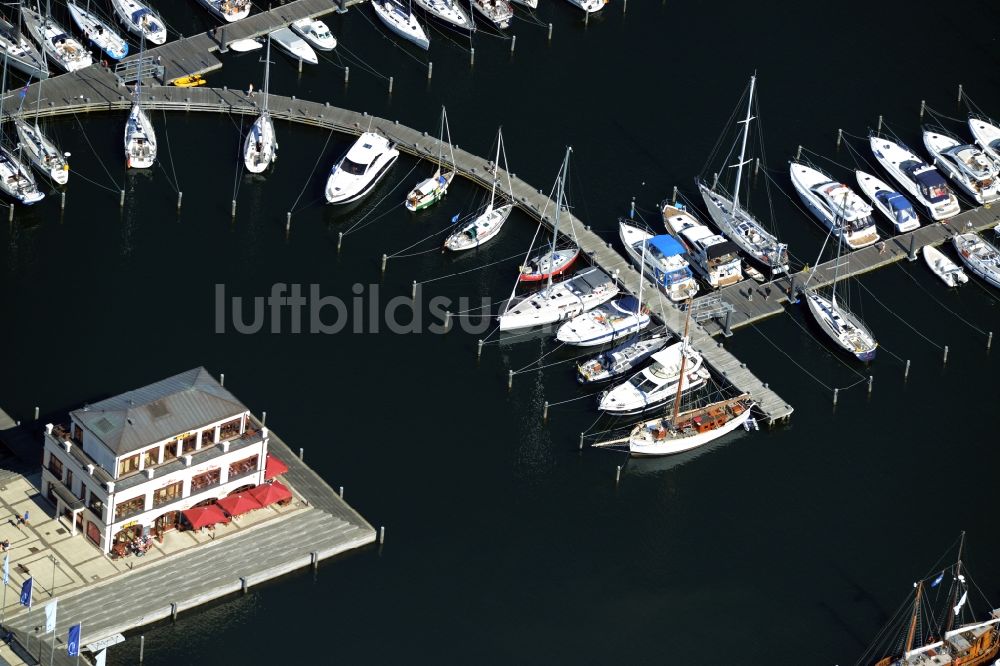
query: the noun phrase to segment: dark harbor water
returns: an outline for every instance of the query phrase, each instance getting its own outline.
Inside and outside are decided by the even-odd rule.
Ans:
[[[751,434],[742,432],[689,455],[628,462],[616,487],[621,454],[577,448],[579,434],[596,422],[595,398],[555,406],[543,426],[541,404],[581,396],[568,364],[518,375],[508,393],[506,370],[522,368],[553,348],[547,340],[488,346],[477,364],[475,333],[396,335],[388,333],[291,334],[287,315],[279,332],[216,333],[216,284],[245,300],[269,295],[274,283],[310,285],[349,301],[363,284],[365,303],[410,295],[410,285],[523,253],[535,230],[528,217],[516,212],[498,239],[477,253],[451,257],[436,252],[392,260],[381,279],[378,261],[445,227],[453,213],[470,210],[483,194],[457,181],[444,204],[413,216],[398,205],[406,189],[431,170],[404,156],[367,202],[345,214],[321,204],[326,172],[352,139],[280,122],[278,166],[263,179],[235,178],[242,119],[156,112],[162,158],[151,174],[123,174],[123,114],[63,118],[47,124],[74,157],[65,212],[54,195],[0,227],[3,364],[0,404],[18,419],[69,407],[201,365],[226,375],[226,385],[273,428],[375,525],[387,526],[387,543],[258,588],[145,632],[147,664],[366,662],[768,664],[854,664],[921,575],[967,530],[967,566],[988,598],[1000,605],[1000,535],[995,528],[998,402],[996,349],[987,353],[985,330],[1000,331],[1000,293],[976,281],[950,292],[920,263],[894,265],[862,278],[867,292],[855,288],[851,304],[873,328],[883,349],[869,369],[848,363],[821,339],[800,305],[724,342],[797,409],[789,425]],[[378,114],[435,133],[441,105],[447,105],[454,142],[485,157],[502,123],[511,170],[548,191],[566,145],[574,146],[570,199],[578,215],[611,242],[632,197],[648,213],[678,185],[687,196],[748,80],[757,71],[776,226],[799,262],[814,263],[824,232],[793,203],[786,165],[799,144],[854,169],[849,151],[835,148],[837,128],[863,137],[879,116],[918,152],[920,100],[945,116],[966,117],[956,100],[959,83],[984,111],[1000,118],[1000,44],[995,36],[998,6],[987,2],[802,4],[630,2],[624,16],[617,0],[583,26],[582,14],[562,0],[539,0],[538,21],[555,24],[551,44],[544,28],[518,19],[516,52],[501,38],[477,36],[474,68],[464,47],[434,32],[430,56],[393,45],[365,5],[326,19],[342,45],[395,85],[352,62],[348,87],[341,69],[326,61],[297,75],[293,61],[275,53],[271,90]],[[424,285],[423,296],[502,300],[512,288],[516,259]],[[230,55],[209,84],[260,88],[259,54]],[[186,34],[212,25],[195,2],[158,3],[169,23]],[[139,642],[134,636],[108,653],[112,664],[136,663]],[[873,394],[858,385],[831,405],[831,391],[859,380],[874,375]],[[753,206],[767,215],[763,175],[754,182]],[[818,158],[835,176],[852,183],[850,171]],[[174,181],[185,195],[178,215]],[[572,357],[561,349],[545,361]]]

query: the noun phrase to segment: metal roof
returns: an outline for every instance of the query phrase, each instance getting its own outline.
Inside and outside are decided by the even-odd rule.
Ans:
[[[211,423],[242,414],[248,409],[204,369],[200,367],[96,403],[72,412],[71,416],[89,430],[117,456],[138,451],[174,436],[204,427]]]

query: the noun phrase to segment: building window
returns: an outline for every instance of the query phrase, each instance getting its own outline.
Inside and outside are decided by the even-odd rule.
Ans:
[[[177,447],[178,443],[175,441],[169,441],[164,445],[163,452],[163,462],[165,463],[176,458],[177,458]]]
[[[96,493],[90,492],[90,500],[88,506],[92,512],[103,520],[104,516],[103,511],[104,507],[103,503]]]
[[[231,479],[257,470],[258,456],[255,455],[251,457],[234,463],[230,465],[228,478]]]
[[[116,522],[125,518],[142,512],[145,507],[145,496],[143,495],[123,502],[116,505],[115,510],[115,520]]]
[[[192,477],[191,484],[191,494],[194,494],[207,488],[218,484],[220,481],[221,468],[216,468]]]
[[[182,492],[183,482],[179,481],[160,489],[154,491],[153,506],[157,507],[177,499],[181,497]]]
[[[69,489],[72,494],[73,491],[73,476],[72,471],[67,469],[66,474],[65,486]]]
[[[63,473],[63,464],[54,454],[50,453],[48,469],[52,474],[54,476],[61,481]]]
[[[181,446],[181,455],[191,453],[196,450],[197,437],[197,433],[190,433],[177,438]]]
[[[159,447],[154,447],[143,452],[143,465],[145,469],[159,464]]]
[[[204,447],[212,445],[215,443],[215,428],[208,428],[203,430],[201,434],[202,440],[202,446]]]
[[[241,418],[236,418],[224,424],[220,428],[220,440],[224,441],[239,436],[240,432]]]
[[[96,545],[100,546],[101,536],[101,531],[99,527],[92,521],[88,521],[86,531],[87,537]]]
[[[136,471],[139,469],[139,454],[136,454],[128,458],[123,459],[119,462],[118,475],[120,477]]]

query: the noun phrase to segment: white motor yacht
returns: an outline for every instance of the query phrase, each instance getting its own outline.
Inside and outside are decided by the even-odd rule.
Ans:
[[[996,288],[1000,288],[1000,251],[977,234],[973,233],[965,233],[953,237],[952,242],[962,261],[972,272]]]
[[[969,117],[968,124],[971,132],[980,147],[995,160],[1000,160],[1000,127],[985,119],[976,117]]]
[[[325,187],[326,201],[331,204],[345,204],[356,201],[368,194],[388,171],[398,158],[399,152],[387,138],[373,132],[366,132],[361,135],[347,152],[332,168]]]
[[[641,307],[637,298],[633,296],[626,296],[603,304],[587,312],[581,313],[560,326],[556,335],[557,340],[562,343],[577,346],[596,346],[610,343],[637,333],[650,324],[650,317],[647,309]]]
[[[934,159],[934,164],[943,170],[948,177],[980,204],[991,203],[1000,198],[1000,180],[997,176],[1000,171],[1000,163],[976,146],[964,143],[940,130],[924,129],[923,138],[925,146]]]
[[[871,200],[874,205],[889,221],[897,233],[903,233],[917,229],[920,225],[919,218],[911,203],[901,194],[893,189],[883,181],[868,173],[859,170],[855,172],[858,184],[864,194]]]
[[[660,209],[666,229],[686,246],[691,265],[713,289],[732,285],[743,279],[742,264],[736,244],[719,234],[715,233],[697,219],[694,214],[681,204],[672,204],[664,203]]]
[[[960,212],[959,203],[942,176],[935,167],[927,164],[905,146],[885,138],[871,135],[870,144],[873,154],[886,171],[919,203],[924,206],[933,220],[942,220],[952,217]]]
[[[270,37],[277,46],[293,58],[312,64],[318,64],[318,56],[310,45],[304,40],[296,35],[291,29],[287,28],[282,28],[270,33]]]
[[[677,392],[682,362],[684,366],[684,377],[682,393],[703,387],[710,377],[709,371],[705,368],[702,355],[681,340],[652,355],[652,364],[634,375],[624,382],[602,393],[599,402],[599,410],[618,415],[629,415],[642,413],[674,399]]]
[[[323,21],[312,18],[306,18],[292,23],[290,28],[308,42],[314,49],[318,49],[322,51],[332,51],[337,45],[337,40],[331,33],[328,27]]]
[[[833,229],[835,234],[852,250],[862,248],[876,243],[879,239],[872,214],[873,208],[845,184],[832,180],[829,175],[812,166],[793,161],[790,164],[790,174],[793,185],[800,198],[807,207],[829,230]]]
[[[675,237],[668,235],[655,235],[632,222],[625,220],[619,220],[620,237],[632,262],[674,302],[683,302],[694,296],[700,290],[688,262],[684,257],[685,249]]]

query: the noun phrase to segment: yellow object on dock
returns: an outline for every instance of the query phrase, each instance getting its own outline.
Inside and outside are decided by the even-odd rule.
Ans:
[[[206,84],[206,80],[200,75],[194,74],[196,75],[191,75],[177,78],[170,81],[170,84],[179,87],[192,87],[201,86]]]

